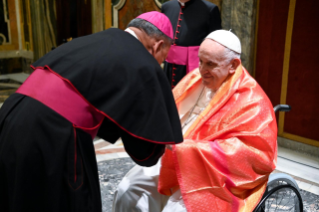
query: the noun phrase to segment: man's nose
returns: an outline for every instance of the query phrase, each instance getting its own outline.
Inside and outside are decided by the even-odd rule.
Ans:
[[[202,73],[206,73],[208,70],[206,65],[202,63],[203,64],[199,64],[199,71]]]

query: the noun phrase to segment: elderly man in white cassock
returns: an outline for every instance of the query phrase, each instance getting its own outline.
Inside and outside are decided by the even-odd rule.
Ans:
[[[277,128],[272,105],[268,98],[256,81],[249,74],[241,64],[240,56],[241,50],[241,45],[238,37],[229,31],[217,30],[208,35],[201,45],[199,51],[200,64],[198,69],[190,73],[177,85],[173,91],[183,130],[184,142],[167,149],[161,160],[155,166],[148,168],[136,166],[128,172],[119,185],[113,204],[113,212],[137,211],[166,212],[180,212],[191,211],[195,212],[228,211],[252,211],[260,200],[266,188],[269,175],[276,167],[277,146],[276,142]]]

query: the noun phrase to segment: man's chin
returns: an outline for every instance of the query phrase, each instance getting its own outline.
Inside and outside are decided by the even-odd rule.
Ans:
[[[202,79],[203,85],[209,88],[209,86],[210,88],[212,83],[211,82],[206,80],[203,78]]]
[[[214,91],[217,90],[215,85],[211,82],[208,82],[204,80],[202,81],[204,86],[209,89]]]

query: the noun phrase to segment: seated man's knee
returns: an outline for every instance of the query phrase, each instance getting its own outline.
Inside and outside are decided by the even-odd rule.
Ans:
[[[117,192],[114,197],[113,208],[113,212],[117,212],[130,211],[134,208],[138,211],[148,211],[143,209],[145,208],[153,207],[156,203],[157,195],[161,195],[157,192],[158,176],[148,176],[144,174],[143,168],[139,166],[134,166],[136,167],[132,168],[122,180],[118,186]],[[151,203],[152,206],[149,206],[149,203]]]

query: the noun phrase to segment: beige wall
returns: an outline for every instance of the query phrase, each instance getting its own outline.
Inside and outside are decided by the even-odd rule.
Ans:
[[[222,27],[227,30],[232,29],[232,33],[233,32],[240,38],[242,46],[242,54],[241,56],[242,62],[246,69],[252,74],[254,67],[254,60],[255,38],[256,12],[257,10],[257,0],[222,0],[222,13],[221,11],[222,19]]]
[[[232,33],[233,32],[240,38],[242,46],[242,54],[241,56],[242,62],[246,69],[252,74],[254,70],[254,60],[255,38],[256,13],[257,5],[257,0],[208,0],[218,6],[221,12],[222,22],[222,27],[227,30],[232,29]]]
[[[104,6],[105,0],[93,0],[91,1],[92,5],[92,33],[94,33],[98,32],[103,31],[105,26],[104,21]],[[106,14],[107,16],[111,16],[111,14]]]
[[[51,51],[52,47],[56,47],[56,19],[55,4],[55,0],[30,0],[31,19],[32,25],[33,38],[34,56],[34,61],[40,58],[50,51]]]

